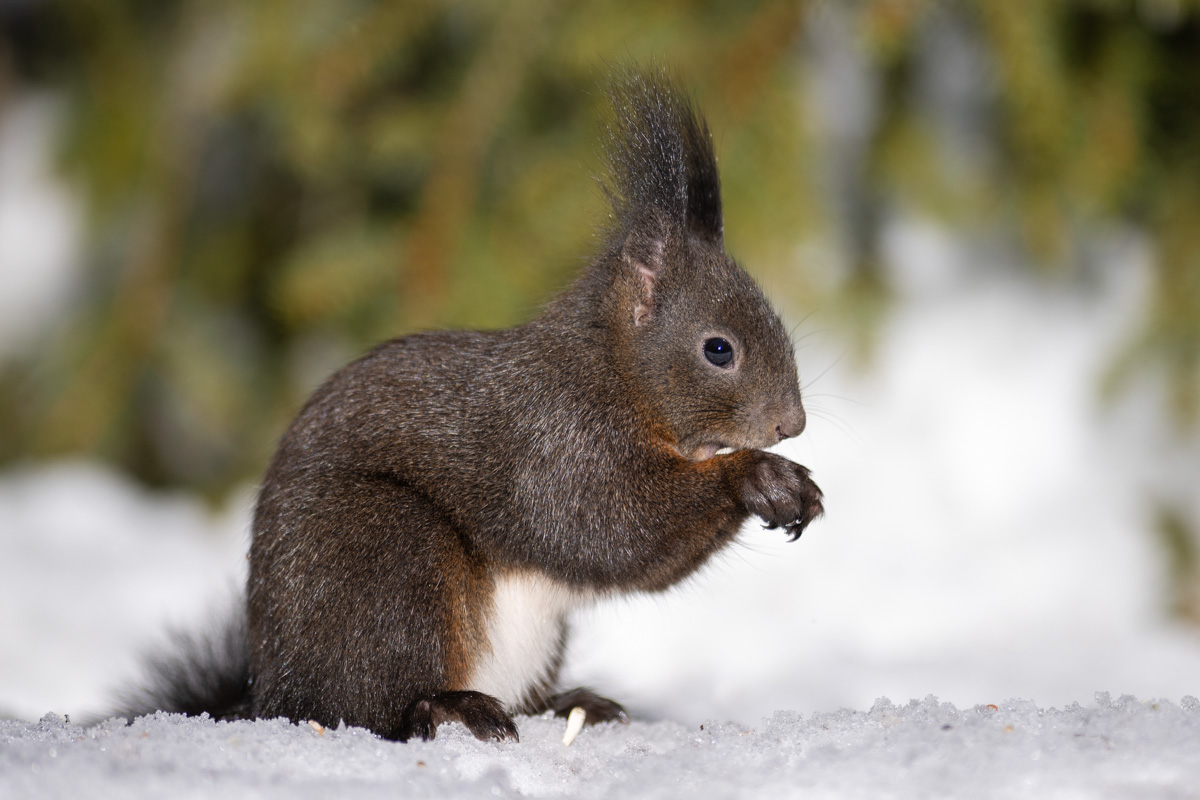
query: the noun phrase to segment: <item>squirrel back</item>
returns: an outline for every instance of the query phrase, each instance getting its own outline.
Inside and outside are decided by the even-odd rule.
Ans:
[[[555,693],[571,608],[617,592],[663,590],[689,575],[728,543],[751,514],[796,536],[821,510],[821,494],[803,467],[762,449],[803,431],[805,421],[792,346],[786,330],[751,278],[724,251],[720,185],[709,129],[685,97],[660,72],[620,72],[611,90],[612,116],[604,136],[612,212],[600,253],[573,284],[530,322],[507,330],[426,332],[386,342],[331,377],[311,398],[282,439],[263,480],[254,519],[247,607],[249,652],[248,715],[360,724],[390,738],[432,737],[441,721],[459,720],[481,738],[517,738],[512,713],[585,707],[590,722],[626,718],[619,705],[584,690]]]

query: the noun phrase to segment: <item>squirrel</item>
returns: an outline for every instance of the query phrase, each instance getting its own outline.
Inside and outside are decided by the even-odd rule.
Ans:
[[[424,332],[388,341],[337,372],[313,394],[281,439],[262,482],[253,519],[245,614],[214,640],[185,642],[183,655],[157,660],[158,684],[144,693],[140,707],[226,718],[285,718],[362,726],[387,739],[432,738],[443,721],[459,721],[481,740],[518,740],[514,715],[585,708],[588,723],[629,719],[621,706],[586,689],[557,691],[570,610],[613,594],[663,591],[691,574],[731,541],[751,515],[795,538],[823,511],[822,496],[807,468],[763,449],[802,432],[806,421],[790,336],[754,281],[724,250],[722,205],[715,153],[707,124],[663,70],[619,69],[608,92],[613,114],[603,136],[611,216],[599,252],[574,283],[525,324],[505,330]]]

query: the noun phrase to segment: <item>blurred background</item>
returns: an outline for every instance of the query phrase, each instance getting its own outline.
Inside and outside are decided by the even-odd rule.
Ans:
[[[1200,292],[1200,4],[1189,0],[907,0],[609,3],[335,0],[0,0],[0,532],[5,592],[0,708],[27,715],[97,702],[99,684],[132,668],[124,655],[168,617],[186,617],[225,583],[236,584],[253,485],[286,423],[325,376],[381,339],[428,327],[502,327],[526,320],[585,264],[607,210],[594,179],[607,64],[631,60],[669,64],[710,118],[722,170],[728,250],[754,274],[794,328],[811,417],[808,434],[784,451],[810,465],[828,494],[828,517],[791,547],[750,526],[742,548],[675,594],[582,615],[571,676],[624,690],[646,714],[747,718],[791,705],[805,710],[932,693],[960,702],[993,702],[1007,692],[1055,703],[1087,698],[1092,690],[1200,694]]]

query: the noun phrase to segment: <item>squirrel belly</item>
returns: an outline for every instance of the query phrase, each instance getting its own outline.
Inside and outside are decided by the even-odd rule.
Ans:
[[[486,632],[487,642],[480,652],[464,688],[496,697],[512,713],[542,706],[554,687],[562,662],[567,633],[567,619],[571,610],[594,602],[594,592],[582,592],[535,572],[524,571],[510,573],[497,579],[487,615]]]

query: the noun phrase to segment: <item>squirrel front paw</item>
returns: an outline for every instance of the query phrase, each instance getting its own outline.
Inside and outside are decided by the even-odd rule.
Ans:
[[[773,453],[757,452],[758,457],[743,480],[739,490],[741,502],[749,512],[762,518],[768,529],[783,527],[791,537],[791,541],[798,539],[809,523],[823,513],[822,492],[812,479],[807,468]]]

